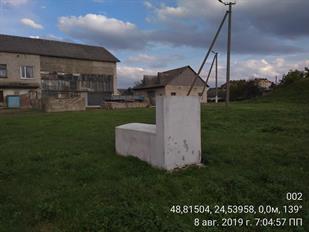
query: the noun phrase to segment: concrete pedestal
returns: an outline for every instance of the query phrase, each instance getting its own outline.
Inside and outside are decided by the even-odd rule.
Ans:
[[[116,152],[121,155],[125,156],[130,155],[134,156],[149,163],[154,166],[169,170],[182,167],[193,164],[199,164],[201,161],[201,137],[200,114],[200,102],[198,96],[158,96],[156,99],[156,125],[136,123],[127,124],[116,127]]]

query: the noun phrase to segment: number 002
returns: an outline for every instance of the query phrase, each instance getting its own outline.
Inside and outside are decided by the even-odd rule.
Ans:
[[[295,193],[297,192],[288,192],[286,195],[286,199],[290,201],[290,200],[297,201],[295,200],[300,201],[302,200],[302,194],[301,192]]]

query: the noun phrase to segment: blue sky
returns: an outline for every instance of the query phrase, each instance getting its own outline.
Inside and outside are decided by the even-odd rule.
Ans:
[[[153,74],[157,72],[188,65],[197,70],[201,63],[216,29],[227,8],[215,0],[79,0],[0,0],[0,33],[38,38],[52,39],[103,46],[109,50],[122,61],[118,64],[118,85],[120,89],[131,86],[145,74]],[[256,77],[267,78],[274,81],[275,76],[280,77],[290,69],[302,69],[309,64],[309,36],[308,17],[309,0],[238,0],[233,12],[232,68],[232,79],[246,79]],[[226,46],[226,24],[214,49],[219,51],[219,82],[223,83],[225,78]],[[203,77],[207,74],[209,63],[202,72]],[[211,76],[210,85],[214,82]]]

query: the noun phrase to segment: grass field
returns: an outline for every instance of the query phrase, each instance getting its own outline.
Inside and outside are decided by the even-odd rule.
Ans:
[[[0,231],[194,231],[261,231],[309,231],[308,226],[273,229],[269,227],[247,227],[210,228],[194,227],[192,220],[196,217],[203,219],[230,217],[240,217],[236,215],[197,215],[191,214],[181,215],[170,212],[171,205],[221,205],[244,204],[282,206],[288,204],[303,204],[304,222],[309,219],[308,207],[309,185],[308,167],[309,163],[309,99],[308,89],[302,83],[292,88],[276,92],[271,96],[253,101],[234,103],[227,109],[222,105],[206,105],[202,111],[202,139],[204,168],[193,167],[172,173],[152,168],[145,163],[134,158],[124,158],[115,154],[114,145],[114,126],[130,122],[155,123],[155,109],[142,109],[107,111],[102,110],[82,112],[50,113],[32,112],[0,114]],[[286,192],[303,192],[303,201],[288,203],[285,199]],[[243,218],[253,219],[254,215],[242,215]]]

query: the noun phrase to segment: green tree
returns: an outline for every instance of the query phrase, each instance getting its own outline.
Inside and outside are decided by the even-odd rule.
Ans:
[[[297,81],[301,80],[305,78],[309,78],[309,70],[306,66],[305,69],[302,71],[296,69],[294,70],[290,70],[287,74],[283,75],[283,77],[280,83],[281,86],[286,86],[291,84]]]

